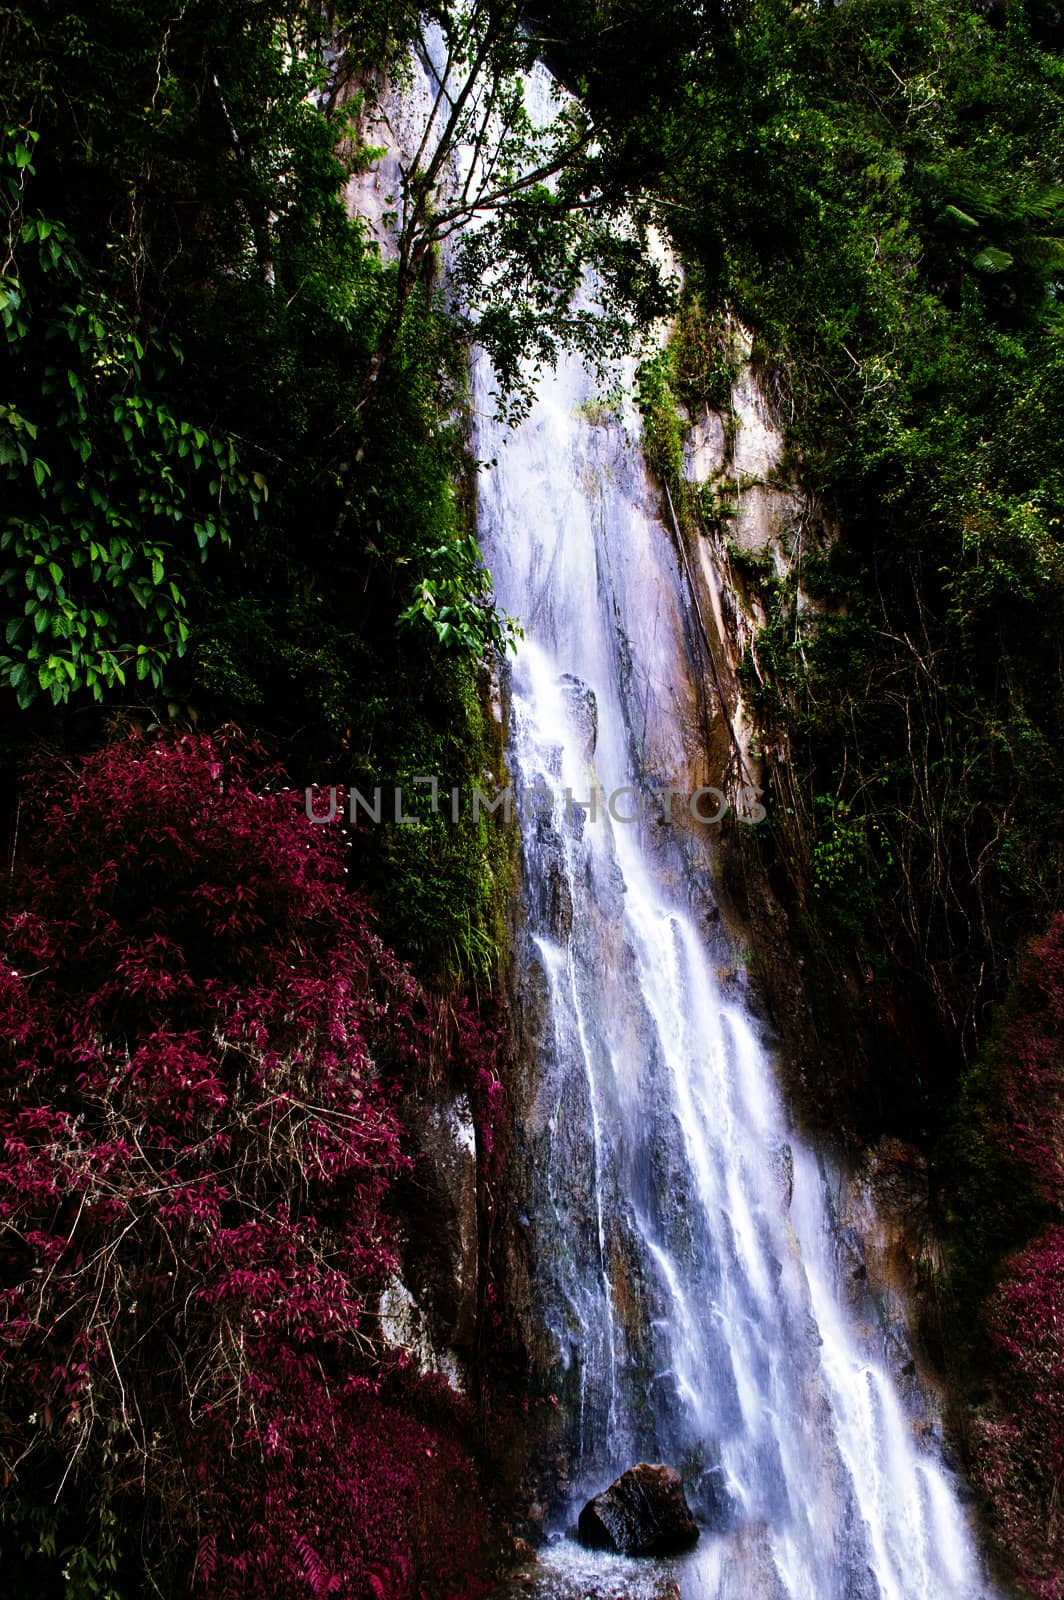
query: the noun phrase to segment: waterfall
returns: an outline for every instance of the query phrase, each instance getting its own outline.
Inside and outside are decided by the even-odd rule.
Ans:
[[[831,1168],[791,1130],[759,1025],[714,909],[702,837],[712,823],[692,820],[685,794],[665,794],[697,764],[698,676],[682,570],[643,466],[634,413],[596,403],[596,380],[573,356],[542,380],[532,414],[511,434],[491,421],[491,373],[482,359],[475,372],[479,458],[498,462],[480,481],[479,528],[501,605],[521,619],[526,633],[512,668],[510,773],[521,818],[524,924],[517,954],[520,988],[541,998],[533,1099],[519,1132],[532,1176],[524,1207],[540,1307],[574,1432],[572,1494],[557,1523],[562,1532],[586,1498],[640,1458],[679,1468],[704,1534],[680,1573],[684,1600],[969,1600],[990,1595],[961,1502],[963,1489],[933,1441],[917,1439],[912,1407],[873,1305],[858,1306],[851,1263],[840,1265]],[[545,1573],[572,1568],[574,1588],[542,1591],[588,1594],[588,1573],[610,1565],[562,1540],[549,1553]]]

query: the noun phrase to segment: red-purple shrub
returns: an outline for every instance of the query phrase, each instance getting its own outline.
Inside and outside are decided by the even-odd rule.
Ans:
[[[997,1536],[1031,1591],[1043,1600],[1064,1600],[1064,1523],[1057,1505],[1064,1476],[1064,1226],[1058,1221],[1064,1208],[1064,916],[1056,916],[1044,936],[1032,944],[1011,991],[1000,1028],[987,1053],[992,1112],[979,1134],[990,1143],[1004,1176],[983,1198],[992,1219],[1012,1230],[1012,1240],[1040,1228],[1039,1238],[1008,1259],[983,1313],[989,1342],[994,1401],[977,1419],[973,1434],[973,1472],[985,1491]]]
[[[356,1379],[331,1391],[323,1386],[310,1358],[286,1351],[285,1359],[255,1385],[259,1414],[253,1450],[217,1451],[221,1472],[202,1481],[205,1499],[210,1510],[197,1554],[196,1582],[218,1600],[267,1592],[396,1600],[412,1594],[473,1597],[483,1590],[477,1575],[482,1510],[469,1456],[456,1440],[453,1408],[434,1393],[432,1381],[406,1379],[383,1386]]]
[[[459,997],[434,1006],[434,1055],[444,1064],[449,1075],[461,1084],[468,1096],[477,1132],[478,1152],[492,1178],[497,1178],[501,1156],[498,1138],[503,1115],[504,1087],[497,1073],[496,1062],[502,1044],[504,1029],[499,1017],[490,1009],[475,1010],[466,999]]]
[[[976,1473],[987,1495],[997,1535],[1017,1563],[1022,1578],[1041,1600],[1064,1600],[1064,1511],[1058,1503],[1064,1472],[1064,1226],[1056,1226],[1011,1260],[987,1309],[987,1324],[994,1352],[997,1399],[994,1415],[981,1419],[976,1432]]]
[[[1007,1121],[1006,1142],[1009,1150],[1028,1170],[1041,1197],[1056,1205],[1064,1204],[1064,915],[1057,915],[1044,936],[1032,944],[1010,999],[1010,1014],[998,1046]]]
[[[461,1596],[475,1591],[477,1499],[471,1466],[447,1422],[425,1412],[424,1384],[396,1371],[385,1395],[375,1306],[393,1257],[380,1206],[402,1166],[397,1077],[427,1052],[430,1030],[415,981],[374,934],[367,906],[344,886],[343,837],[307,821],[299,796],[258,789],[238,748],[192,735],[152,744],[135,737],[66,768],[27,808],[0,978],[0,1458],[39,1494],[112,1495],[124,1510],[141,1505],[149,1550],[184,1549],[201,1590],[213,1596]]]

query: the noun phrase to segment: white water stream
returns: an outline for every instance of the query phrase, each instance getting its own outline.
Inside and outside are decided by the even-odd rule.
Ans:
[[[691,830],[673,830],[656,801],[641,822],[624,822],[648,790],[683,778],[696,734],[692,685],[698,677],[682,570],[642,464],[634,416],[605,416],[590,375],[572,358],[543,380],[532,415],[511,435],[492,423],[486,362],[477,369],[478,455],[499,464],[481,477],[480,531],[500,602],[527,630],[513,669],[510,772],[524,808],[522,843],[526,930],[518,958],[523,991],[542,997],[535,1098],[522,1134],[535,1183],[526,1205],[538,1294],[557,1360],[559,1393],[574,1415],[572,1498],[555,1520],[564,1529],[584,1499],[640,1458],[679,1467],[704,1531],[698,1550],[677,1569],[684,1600],[969,1600],[989,1595],[956,1481],[933,1442],[919,1440],[873,1303],[858,1317],[849,1267],[839,1270],[830,1175],[791,1132],[759,1030],[715,918]],[[561,1542],[547,1556],[542,1593],[638,1593],[636,1570]]]

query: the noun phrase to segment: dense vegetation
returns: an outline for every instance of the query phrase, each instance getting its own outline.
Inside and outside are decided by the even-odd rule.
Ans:
[[[673,346],[644,382],[656,465],[695,524],[726,539],[728,504],[715,494],[696,504],[679,481],[680,435],[667,404],[728,409],[737,322],[753,336],[753,366],[792,448],[779,480],[799,484],[803,509],[786,532],[791,575],[733,552],[733,572],[767,614],[745,674],[768,754],[772,826],[747,838],[791,910],[791,936],[806,965],[829,1078],[806,1075],[807,1111],[873,1138],[886,1128],[908,1133],[933,1153],[934,1211],[950,1245],[946,1277],[936,1284],[941,1349],[968,1401],[970,1459],[1004,1549],[1038,1595],[1064,1595],[1058,1504],[1064,1410],[1052,1377],[1062,1276],[1057,1165],[1062,1136],[1059,935],[1064,847],[1058,798],[1064,771],[1064,486],[1060,464],[1064,395],[1064,83],[1060,16],[1054,7],[945,0],[796,7],[757,0],[718,20],[658,119],[658,191],[689,270],[686,303]],[[842,1000],[846,1042],[834,1048]]]
[[[392,788],[429,775],[466,791],[501,772],[501,734],[487,713],[491,672],[515,625],[497,610],[472,530],[477,466],[468,455],[468,343],[487,345],[504,380],[498,402],[519,413],[530,392],[523,354],[547,361],[563,339],[604,355],[669,303],[639,230],[612,227],[630,192],[575,105],[550,129],[532,125],[517,80],[538,50],[512,0],[433,8],[456,86],[395,200],[396,254],[382,253],[354,211],[377,94],[405,65],[423,14],[401,3],[116,0],[85,9],[51,1],[0,9],[3,391],[0,397],[0,711],[7,771],[2,1165],[3,1345],[0,1355],[0,1545],[5,1573],[30,1594],[351,1594],[381,1600],[478,1592],[483,1508],[471,1449],[483,1440],[444,1385],[422,1380],[382,1339],[375,1307],[394,1256],[388,1213],[412,1157],[405,1115],[432,1088],[465,1089],[488,1162],[499,1094],[485,1009],[504,937],[513,843],[488,812],[452,823],[442,808],[418,826],[317,827],[301,813],[307,783]],[[485,148],[480,184],[443,200],[457,140]],[[452,258],[464,309],[443,305],[439,251],[477,214],[481,227]],[[611,289],[609,310],[572,312],[572,292],[591,257]],[[488,114],[506,116],[507,136],[487,150]]]
[[[333,1593],[340,1568],[353,1593],[468,1592],[438,1527],[404,1523],[410,1499],[433,1485],[399,1470],[421,1448],[477,1502],[462,1424],[442,1397],[388,1366],[367,1313],[388,1258],[383,1196],[404,1161],[400,1113],[429,1070],[422,1027],[434,1006],[465,1019],[444,1073],[492,1073],[461,991],[488,993],[503,941],[512,844],[489,818],[351,830],[340,848],[271,791],[289,783],[403,784],[422,774],[467,788],[502,766],[487,674],[514,627],[495,607],[473,534],[477,468],[467,451],[467,355],[474,336],[492,350],[514,413],[528,400],[527,355],[548,362],[564,339],[604,356],[670,304],[645,247],[651,220],[671,233],[688,275],[676,342],[644,375],[655,465],[694,526],[726,522],[726,507],[683,503],[676,406],[728,408],[738,322],[786,433],[808,515],[791,532],[791,578],[735,564],[768,616],[747,678],[772,762],[772,824],[746,840],[786,901],[828,1033],[844,997],[865,1048],[823,1055],[865,1065],[819,1099],[865,1135],[900,1128],[936,1150],[937,1211],[956,1241],[944,1297],[966,1391],[982,1405],[970,1445],[1003,1542],[1045,1600],[1064,1594],[1064,1556],[1054,1520],[1064,1426],[1052,1315],[1064,1300],[1058,1159],[1061,1130],[1060,940],[1064,691],[1061,656],[1064,376],[1064,24],[1046,0],[852,0],[834,7],[780,0],[446,4],[119,0],[89,8],[42,0],[0,8],[3,390],[0,396],[0,696],[10,858],[5,989],[4,1337],[25,1371],[0,1397],[6,1555],[17,1550],[27,1592],[136,1592],[144,1572],[178,1587],[194,1571],[211,1592]],[[371,150],[373,99],[431,14],[458,86],[395,201],[395,260],[348,213]],[[541,53],[579,98],[548,131],[524,114],[516,74]],[[253,1279],[277,1271],[302,1286],[308,1323],[262,1321]],[[305,1075],[316,1075],[316,1117],[281,1147],[261,1142]],[[460,137],[486,153],[479,182],[447,194],[448,159]],[[314,1429],[345,1441],[348,1478],[305,1468]],[[292,1523],[295,1481],[330,1514],[331,1544]],[[589,260],[605,285],[596,316],[571,302]],[[302,1000],[277,1009],[277,964],[293,962]],[[309,1182],[304,1141],[332,1149],[328,1177]],[[329,1120],[359,1094],[357,1149]],[[445,305],[438,264],[447,247],[464,304]],[[259,1341],[254,1393],[229,1358]],[[185,1196],[173,1216],[155,1189],[160,1172]],[[134,852],[154,860],[157,883],[135,886]],[[152,1365],[147,1328],[165,1330],[167,1360]],[[239,750],[260,739],[288,776]],[[180,1279],[162,1264],[181,1229]],[[369,1485],[369,1452],[396,1460]],[[31,767],[41,743],[67,768]],[[233,858],[256,892],[235,898]],[[508,129],[489,163],[491,117]],[[202,832],[198,865],[181,839]]]
[[[757,5],[729,39],[729,72],[693,78],[666,171],[681,212],[674,229],[698,265],[693,288],[712,309],[726,307],[755,333],[754,357],[784,422],[811,513],[792,531],[792,578],[782,583],[754,575],[770,620],[757,645],[764,686],[750,673],[767,740],[785,732],[796,783],[779,780],[786,863],[830,962],[857,968],[878,1021],[924,1035],[905,1076],[896,1049],[888,1105],[875,1111],[926,1131],[954,1093],[957,1043],[970,1059],[1025,945],[1061,903],[1062,841],[1057,794],[1064,718],[1060,648],[1062,486],[1058,451],[1064,371],[1058,280],[1064,270],[1064,204],[1057,132],[1064,116],[1060,58],[1038,8],[940,3],[881,6],[863,2],[825,10]]]
[[[490,818],[339,834],[302,816],[302,786],[317,779],[393,784],[427,772],[468,787],[501,759],[484,715],[486,646],[506,641],[470,531],[462,343],[436,301],[431,256],[404,290],[344,208],[344,183],[364,162],[356,81],[398,59],[415,19],[401,9],[146,5],[6,7],[1,15],[4,382],[0,420],[4,752],[21,797],[10,809],[4,984],[0,1547],[6,1579],[27,1596],[202,1592],[398,1596],[476,1592],[482,1515],[469,1427],[446,1388],[419,1381],[380,1341],[376,1302],[392,1260],[390,1192],[409,1164],[403,1109],[431,1081],[465,1085],[477,1106],[494,1091],[490,1051],[459,989],[491,979],[501,935],[510,848]],[[373,926],[366,895],[419,975],[402,965]],[[135,730],[163,724],[173,736],[149,747]],[[250,755],[240,731],[264,739],[271,756]],[[213,747],[190,730],[225,724]]]
[[[57,1565],[71,1596],[183,1591],[190,1583],[213,1595],[476,1593],[481,1499],[452,1395],[415,1375],[379,1341],[375,1305],[394,1259],[384,1201],[406,1163],[399,1112],[403,1087],[428,1075],[438,1034],[430,1000],[376,935],[366,904],[346,887],[342,835],[309,822],[297,796],[278,790],[240,747],[189,734],[150,742],[133,736],[78,762],[38,773],[3,936],[0,1211],[3,1261],[0,1449],[20,1488],[2,1509],[5,1579],[22,1593],[51,1592]]]
[[[82,18],[60,5],[4,12],[6,257],[3,289],[9,377],[3,420],[6,645],[0,672],[38,728],[76,747],[93,743],[102,723],[92,703],[181,720],[230,721],[279,742],[298,777],[396,781],[427,771],[460,784],[497,760],[481,734],[481,647],[505,639],[470,530],[461,414],[465,377],[461,344],[434,297],[430,259],[398,302],[395,276],[344,209],[343,184],[365,161],[354,75],[387,68],[408,37],[414,18],[396,7],[355,7],[346,19],[295,4],[286,10],[237,5],[186,8],[176,20],[165,6],[103,8]],[[395,935],[437,973],[484,975],[496,935],[488,835],[438,827],[366,844],[364,871],[388,906],[414,898]],[[349,45],[327,73],[323,39],[347,28]],[[16,747],[34,723],[8,718]]]

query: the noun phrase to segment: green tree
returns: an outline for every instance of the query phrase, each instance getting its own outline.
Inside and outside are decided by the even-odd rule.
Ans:
[[[25,707],[43,690],[58,704],[83,687],[101,701],[105,690],[125,683],[127,672],[159,689],[170,653],[184,654],[189,630],[181,587],[190,559],[215,540],[229,541],[229,501],[247,499],[255,507],[265,491],[264,479],[240,471],[233,442],[174,414],[165,397],[167,369],[180,361],[179,347],[144,331],[91,272],[64,223],[32,208],[36,130],[8,127],[0,145],[0,179],[8,209],[4,275],[0,281],[0,313],[7,347],[9,388],[0,412],[0,471],[5,487],[0,526],[0,588],[9,609],[0,672]]]

